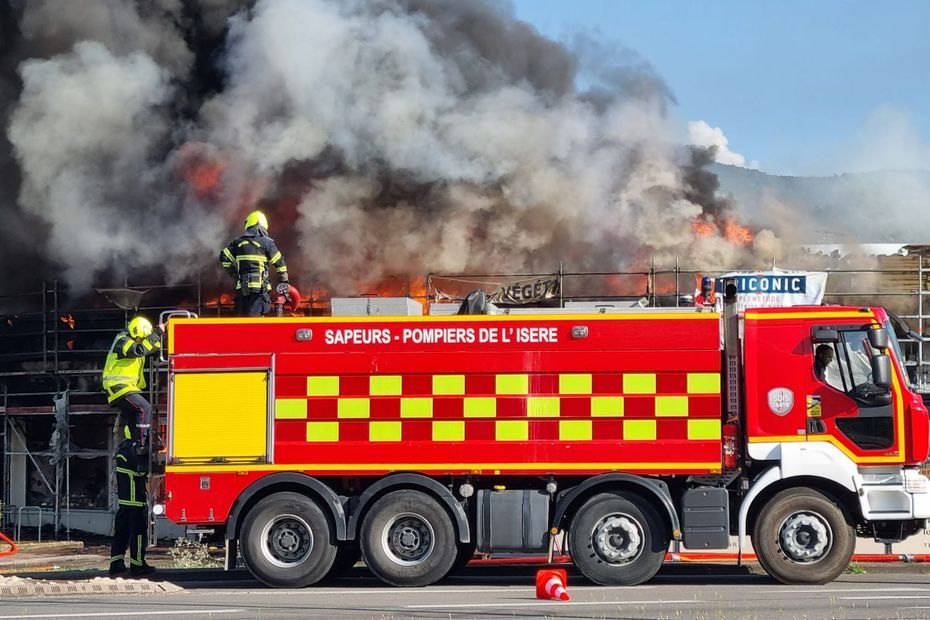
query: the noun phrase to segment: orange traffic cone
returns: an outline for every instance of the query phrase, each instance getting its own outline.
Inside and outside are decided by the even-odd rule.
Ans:
[[[536,596],[540,599],[546,599],[568,601],[570,597],[567,591],[567,578],[566,571],[562,569],[542,569],[537,572],[536,581]]]

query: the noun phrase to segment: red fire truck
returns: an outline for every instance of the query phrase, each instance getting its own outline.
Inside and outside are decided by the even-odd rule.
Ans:
[[[240,555],[254,576],[270,586],[303,587],[363,558],[370,570],[388,585],[421,586],[439,580],[478,551],[552,553],[554,541],[563,541],[579,571],[597,584],[639,584],[656,575],[671,544],[694,550],[726,548],[733,533],[743,548],[747,533],[763,568],[784,583],[825,583],[847,567],[857,536],[899,541],[921,530],[930,514],[930,482],[917,469],[928,456],[928,413],[919,396],[909,389],[897,340],[883,309],[830,306],[751,310],[737,316],[732,284],[724,308],[601,310],[596,312],[437,317],[171,319],[168,343],[170,390],[164,511],[173,522],[225,531],[228,568]]]

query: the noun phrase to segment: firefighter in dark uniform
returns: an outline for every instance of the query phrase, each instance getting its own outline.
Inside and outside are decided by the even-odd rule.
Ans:
[[[288,290],[288,274],[285,262],[273,239],[268,235],[268,222],[266,216],[260,211],[252,211],[245,220],[245,233],[230,243],[220,254],[221,265],[236,282],[236,313],[240,316],[258,317],[267,314],[271,308],[271,283],[269,279],[269,264],[275,267],[278,280],[277,293],[286,294]]]
[[[110,576],[126,573],[125,552],[129,547],[129,572],[133,577],[154,573],[156,569],[145,562],[145,552],[147,544],[148,509],[147,504],[146,481],[147,476],[137,455],[137,444],[130,436],[129,428],[124,426],[124,439],[120,444],[116,454],[116,472],[118,496],[118,510],[115,517],[109,571]]]
[[[151,421],[152,407],[141,391],[146,387],[144,372],[146,358],[157,353],[160,349],[164,333],[162,325],[154,327],[148,319],[137,315],[129,322],[127,330],[120,332],[116,337],[108,353],[102,375],[102,383],[108,397],[108,402],[120,411],[122,425],[128,427],[131,438],[140,448],[144,448]]]

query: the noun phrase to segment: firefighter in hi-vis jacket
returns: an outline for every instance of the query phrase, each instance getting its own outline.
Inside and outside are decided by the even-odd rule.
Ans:
[[[124,439],[120,444],[116,454],[116,471],[118,498],[118,509],[115,518],[109,570],[111,576],[126,572],[124,555],[128,545],[129,551],[129,573],[134,577],[153,573],[156,569],[145,562],[145,552],[147,544],[148,514],[146,484],[147,476],[137,456],[135,442],[131,439],[129,427],[123,426]]]
[[[102,385],[107,394],[109,403],[120,410],[121,424],[128,427],[131,439],[142,448],[146,447],[146,438],[151,422],[152,406],[141,392],[146,386],[144,371],[146,358],[157,353],[160,349],[164,331],[163,325],[154,326],[144,317],[136,316],[129,323],[127,329],[116,336],[107,356],[102,375]]]
[[[288,292],[288,274],[286,264],[274,241],[268,234],[268,222],[266,216],[260,211],[252,211],[245,220],[245,233],[233,241],[221,252],[220,261],[223,268],[236,282],[236,314],[240,316],[256,317],[266,315],[271,309],[270,293],[272,289],[269,277],[269,263],[275,267],[278,279],[277,292],[283,295]]]

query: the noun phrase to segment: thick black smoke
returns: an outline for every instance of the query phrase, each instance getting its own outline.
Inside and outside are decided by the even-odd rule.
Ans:
[[[563,259],[574,268],[619,269],[638,257],[700,256],[702,264],[727,268],[757,252],[770,256],[778,247],[771,234],[758,235],[755,248],[729,243],[718,234],[694,235],[694,220],[721,221],[732,207],[719,199],[705,153],[682,147],[665,112],[675,102],[667,85],[634,52],[580,35],[569,47],[548,39],[514,17],[509,6],[498,2],[445,0],[137,0],[28,0],[0,10],[0,117],[6,130],[0,140],[0,202],[5,224],[0,231],[0,259],[25,261],[37,267],[0,283],[0,290],[21,289],[41,277],[60,277],[77,287],[127,276],[179,280],[215,268],[216,253],[252,207],[265,208],[298,279],[322,281],[343,294],[392,274],[550,269]]]

